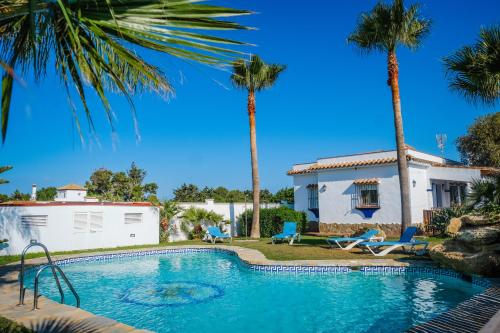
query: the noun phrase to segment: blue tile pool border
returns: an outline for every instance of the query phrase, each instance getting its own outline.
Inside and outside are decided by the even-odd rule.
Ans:
[[[471,276],[449,269],[435,267],[414,265],[414,266],[328,266],[315,265],[313,266],[307,265],[253,264],[245,261],[239,257],[236,251],[228,249],[214,248],[175,248],[171,249],[160,249],[136,251],[101,254],[54,260],[55,264],[62,266],[79,263],[101,262],[116,259],[122,259],[169,254],[198,253],[223,253],[229,255],[238,257],[240,263],[245,267],[253,271],[277,273],[287,272],[292,273],[349,273],[353,271],[360,271],[367,275],[372,274],[418,274],[446,276],[467,281],[475,285],[487,288],[492,285],[489,279],[477,276]],[[28,269],[26,273],[36,270],[41,264]]]

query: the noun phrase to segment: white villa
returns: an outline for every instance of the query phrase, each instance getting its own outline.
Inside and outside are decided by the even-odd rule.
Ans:
[[[314,162],[294,165],[287,175],[293,176],[295,205],[295,210],[306,212],[309,221],[319,222],[319,231],[330,232],[342,231],[342,225],[374,224],[399,225],[401,221],[401,207],[396,150],[390,151],[381,151],[325,158],[321,158]],[[418,151],[407,145],[407,153],[411,193],[411,207],[412,223],[422,223],[425,210],[459,204],[464,200],[469,185],[473,180],[495,171],[491,168],[468,167],[454,161]]]
[[[96,199],[87,197],[87,190],[79,185],[70,184],[57,189],[57,196],[54,201],[36,201],[36,186],[34,185],[30,201],[13,201],[0,204],[0,239],[9,239],[9,247],[0,251],[0,255],[11,254],[19,254],[30,241],[37,241],[46,245],[50,251],[64,251],[84,249],[105,248],[134,245],[159,244],[159,208],[148,202],[100,202]]]

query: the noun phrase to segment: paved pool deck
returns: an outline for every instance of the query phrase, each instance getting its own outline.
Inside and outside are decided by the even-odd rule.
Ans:
[[[135,328],[72,306],[61,304],[42,296],[39,299],[39,310],[33,310],[33,294],[32,290],[26,290],[25,305],[18,306],[19,290],[18,276],[20,269],[20,262],[0,266],[0,316],[13,320],[29,328],[39,327],[43,321],[67,321],[74,332],[86,330],[94,332],[111,333],[134,332],[132,333],[149,332],[149,331]],[[53,261],[75,258],[121,253],[128,253],[174,249],[211,249],[215,248],[235,252],[241,260],[248,264],[253,265],[271,266],[275,265],[288,266],[336,266],[340,267],[389,266],[397,267],[418,266],[434,266],[431,262],[420,260],[413,260],[409,261],[389,259],[330,260],[299,260],[281,261],[269,260],[259,251],[242,247],[226,245],[188,245],[184,246],[174,246],[95,252],[89,252],[80,254],[62,255],[56,255],[52,256]],[[481,333],[500,332],[500,311],[493,316],[491,305],[497,306],[494,298],[492,303],[488,303],[489,309],[486,316],[474,317],[474,326],[470,326],[468,330],[462,332],[478,332],[477,327],[482,327]],[[46,263],[46,258],[26,259],[27,266],[34,266]],[[441,327],[439,325],[420,327],[419,332],[441,332],[434,329]],[[498,291],[493,291],[493,295],[500,295]],[[468,326],[461,323],[462,329]],[[500,299],[498,305],[500,309]]]

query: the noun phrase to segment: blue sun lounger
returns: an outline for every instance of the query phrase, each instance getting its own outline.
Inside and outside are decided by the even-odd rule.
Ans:
[[[384,256],[386,255],[395,249],[400,247],[404,250],[405,247],[409,247],[410,251],[414,251],[418,254],[424,254],[426,251],[429,244],[428,242],[422,241],[413,240],[413,237],[417,231],[417,227],[408,227],[402,235],[399,241],[370,242],[361,243],[361,245],[366,247],[373,255],[378,256]],[[417,252],[414,248],[418,245],[423,245],[423,249]],[[381,247],[386,247],[384,246],[388,246],[388,248],[379,252],[374,252]]]
[[[370,229],[361,235],[356,237],[333,237],[326,240],[329,245],[333,248],[335,243],[341,250],[349,250],[361,243],[367,241],[373,241],[377,239],[382,240],[384,238],[375,236],[380,232],[375,229]],[[342,246],[341,242],[342,243],[349,243],[346,245]]]
[[[282,233],[272,236],[271,241],[272,239],[272,244],[275,244],[276,240],[280,240],[283,241],[287,240],[291,246],[296,238],[299,243],[300,241],[300,233],[297,232],[297,229],[296,222],[285,222],[284,224],[283,231]]]
[[[231,244],[232,242],[232,238],[229,234],[225,234],[221,232],[219,228],[217,227],[211,226],[213,227],[208,227],[207,232],[207,239],[213,243],[214,245],[218,238],[219,239],[222,241],[225,239],[229,239]]]

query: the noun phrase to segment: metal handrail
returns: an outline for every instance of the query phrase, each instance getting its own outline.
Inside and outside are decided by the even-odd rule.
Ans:
[[[61,296],[61,303],[64,304],[64,294],[59,280],[57,276],[55,267],[54,266],[48,250],[44,244],[37,242],[32,242],[26,246],[22,252],[21,259],[21,266],[20,279],[19,277],[20,284],[19,305],[24,305],[24,300],[26,288],[24,286],[25,259],[26,252],[32,247],[39,246],[44,250],[48,263],[50,266],[55,280]]]
[[[80,300],[79,296],[74,288],[60,267],[54,264],[49,264],[42,266],[37,272],[35,277],[34,288],[34,304],[33,308],[34,310],[38,309],[38,298],[42,295],[38,295],[39,283],[39,279],[40,275],[45,269],[50,267],[53,270],[57,270],[73,294],[76,300],[78,309],[80,306]]]

